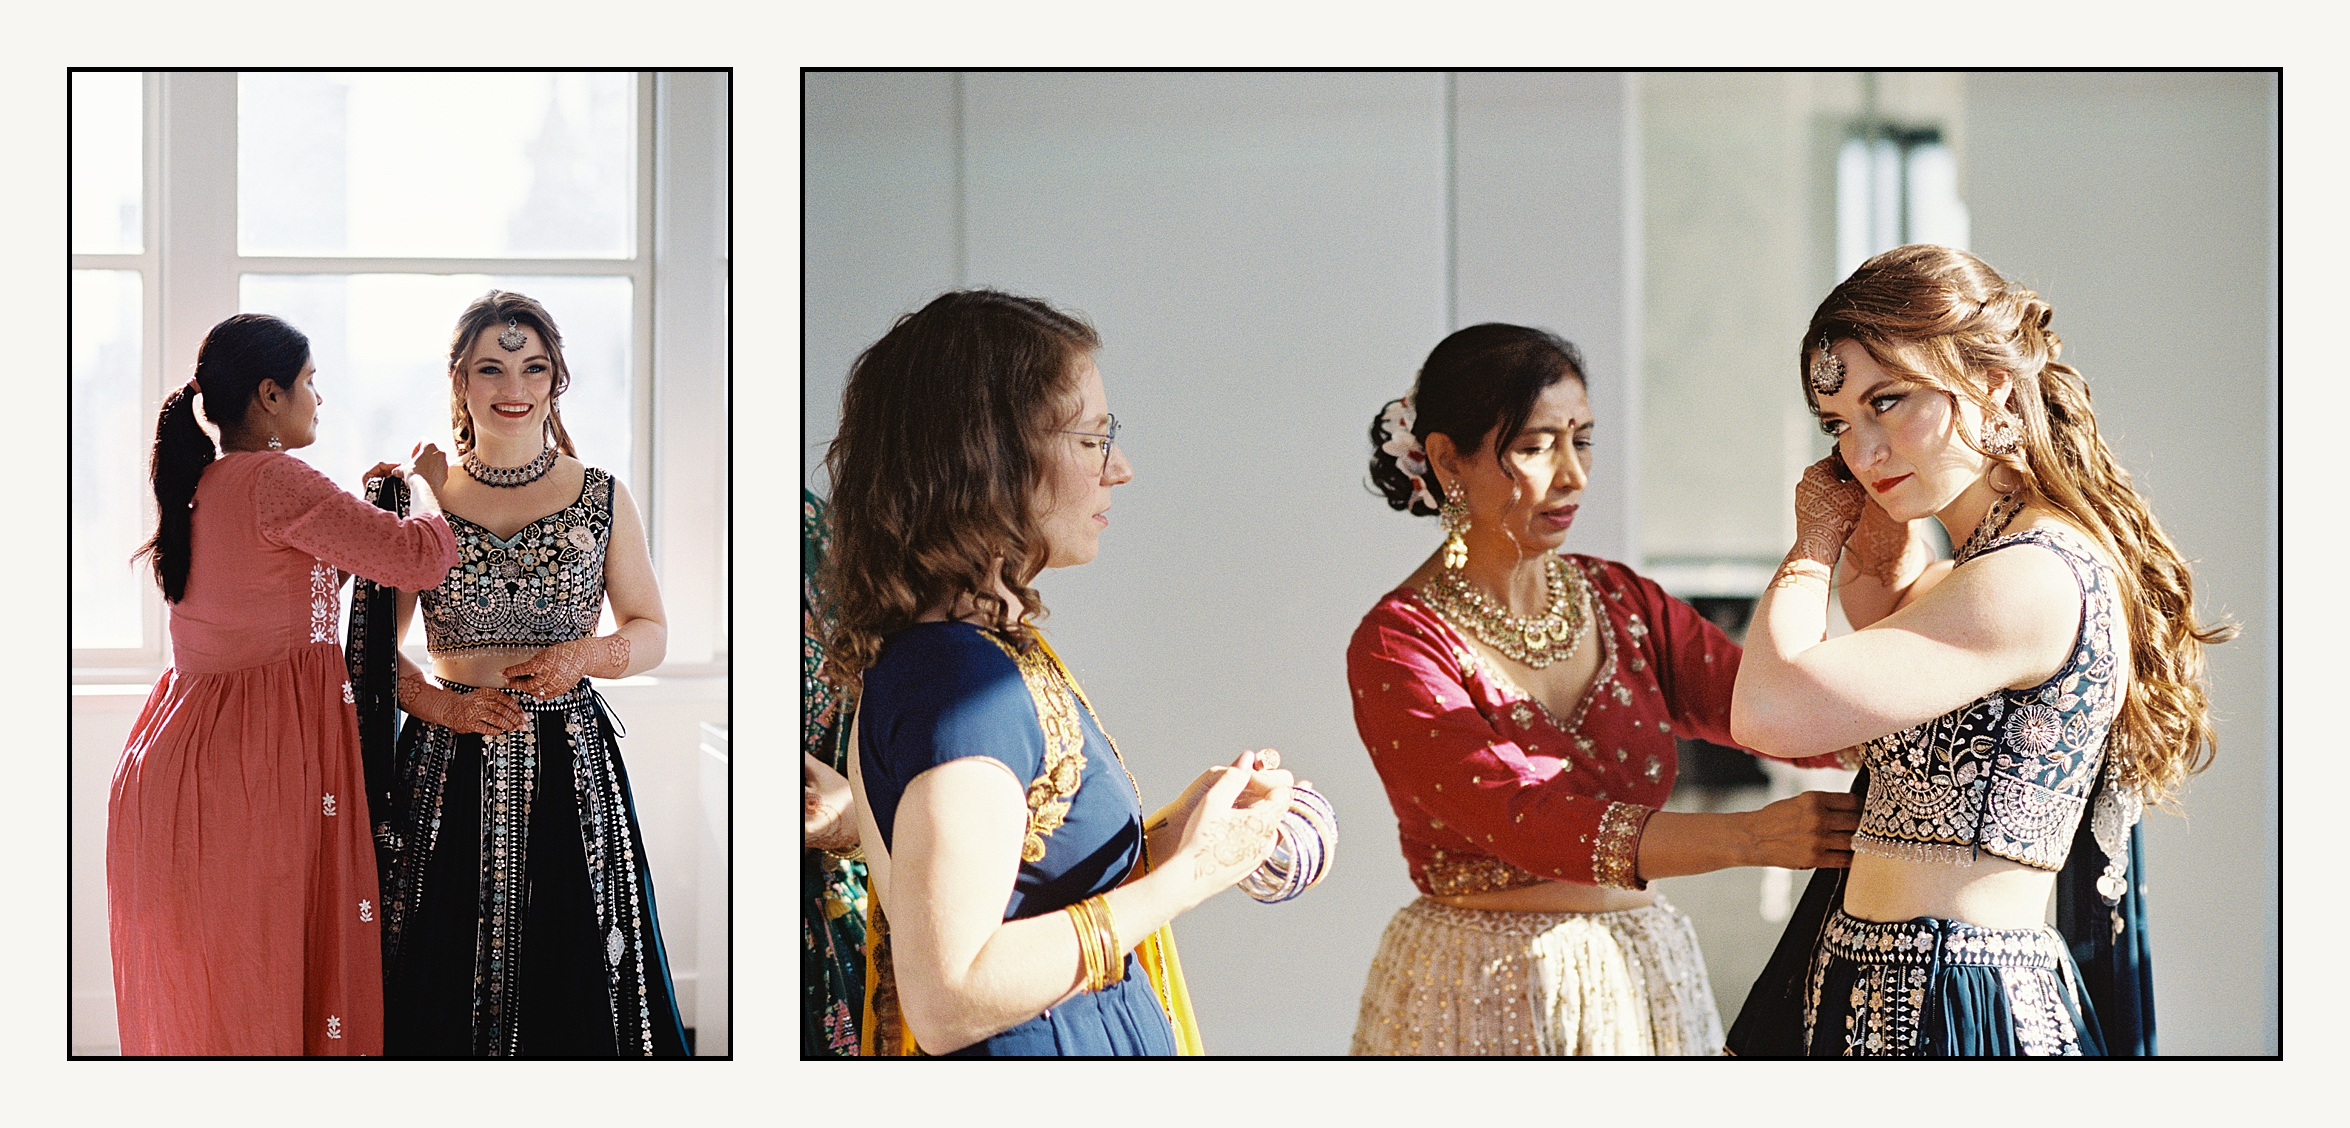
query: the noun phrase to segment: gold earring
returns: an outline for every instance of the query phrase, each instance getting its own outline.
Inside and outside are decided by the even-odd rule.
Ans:
[[[1445,497],[1439,509],[1439,518],[1447,537],[1443,547],[1443,566],[1448,570],[1459,570],[1465,563],[1467,552],[1464,535],[1470,526],[1470,514],[1458,482],[1448,486],[1441,484]]]

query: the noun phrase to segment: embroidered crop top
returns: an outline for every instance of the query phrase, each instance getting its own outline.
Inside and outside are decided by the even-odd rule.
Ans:
[[[2109,729],[2123,702],[2119,663],[2124,660],[2115,583],[2109,568],[2085,549],[2070,530],[2030,529],[1993,540],[1982,553],[2030,543],[2052,552],[2071,568],[2082,592],[2081,619],[2071,657],[2051,678],[2027,690],[2000,688],[1922,725],[1871,740],[1861,750],[1871,779],[1853,849],[1860,853],[1963,865],[1986,853],[2047,871],[2061,869],[2101,767]]]
[[[613,485],[609,472],[587,466],[579,496],[571,505],[529,523],[505,539],[453,513],[445,514],[457,544],[458,563],[437,586],[419,593],[418,606],[425,625],[428,651],[435,654],[493,648],[537,648],[593,635],[603,606],[605,563],[613,521]]]

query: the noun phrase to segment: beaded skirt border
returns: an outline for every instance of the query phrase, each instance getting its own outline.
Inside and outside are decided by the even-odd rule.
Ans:
[[[2075,1016],[2082,1004],[2069,985],[2073,978],[2065,942],[2053,928],[1994,929],[1952,920],[1926,918],[1897,922],[1866,922],[1838,910],[1827,921],[1809,974],[1804,1023],[1813,1056],[1918,1057],[1964,1052],[1935,1044],[1954,1029],[1997,1052],[2022,1056],[2078,1056],[2084,1052]],[[2003,999],[2004,1005],[1962,1013],[1970,993]],[[2012,1022],[2013,1029],[1963,1029],[1984,1022]]]

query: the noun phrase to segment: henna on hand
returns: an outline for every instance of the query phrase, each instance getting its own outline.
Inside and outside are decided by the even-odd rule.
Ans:
[[[495,735],[515,730],[527,723],[527,715],[499,692],[486,690],[470,694],[462,694],[437,686],[419,674],[409,672],[398,675],[395,694],[402,710],[427,721],[460,733]]]
[[[550,699],[570,690],[584,675],[608,679],[623,676],[626,672],[632,647],[628,637],[617,634],[606,636],[593,636],[550,645],[531,658],[500,672],[511,681],[525,683],[514,687],[542,700]]]
[[[1269,846],[1276,831],[1275,824],[1254,813],[1210,822],[1201,828],[1198,853],[1195,858],[1194,877],[1204,878],[1218,870],[1241,865]]]
[[[1913,578],[1930,562],[1931,552],[1923,538],[1913,535],[1911,523],[1896,520],[1872,499],[1864,505],[1859,519],[1846,543],[1846,551],[1857,570],[1874,577],[1888,588],[1899,587],[1905,578]]]
[[[1814,560],[1832,567],[1841,549],[1861,515],[1861,511],[1867,500],[1859,483],[1838,480],[1833,469],[1832,456],[1806,468],[1797,486],[1795,504],[1798,531],[1795,547],[1789,557]]]

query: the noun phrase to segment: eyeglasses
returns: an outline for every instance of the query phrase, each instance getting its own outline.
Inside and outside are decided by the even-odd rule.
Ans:
[[[1100,476],[1106,477],[1110,458],[1120,427],[1114,413],[1105,413],[1108,423],[1108,430],[1106,434],[1090,432],[1063,430],[1058,432],[1102,440],[1103,459]]]

